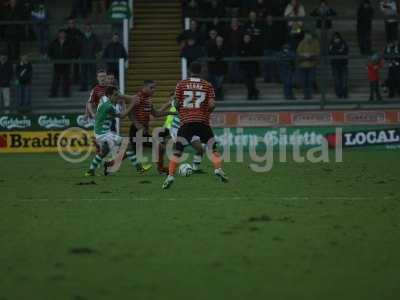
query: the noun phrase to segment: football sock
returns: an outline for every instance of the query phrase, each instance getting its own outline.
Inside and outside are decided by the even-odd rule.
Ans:
[[[130,160],[132,164],[137,170],[141,170],[142,169],[142,165],[141,164],[138,160],[137,157],[134,152],[130,151],[129,150],[126,154],[128,159]]]
[[[161,170],[164,168],[164,150],[162,146],[159,146],[158,151],[158,159],[157,166],[158,164],[158,169]]]
[[[96,170],[101,163],[102,162],[102,158],[98,155],[96,155],[92,161],[91,165],[90,166],[90,170]]]
[[[200,167],[200,165],[202,161],[202,156],[200,155],[194,155],[193,159],[193,163],[194,169],[198,170]]]
[[[169,174],[170,176],[174,176],[179,165],[178,161],[178,157],[177,157],[174,155],[170,161],[169,164]]]
[[[222,160],[220,154],[216,152],[213,152],[211,158],[214,168],[214,169],[218,169],[222,168]]]

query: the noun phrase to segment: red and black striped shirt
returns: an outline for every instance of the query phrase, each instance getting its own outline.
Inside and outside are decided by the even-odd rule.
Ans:
[[[152,99],[150,95],[147,94],[142,91],[139,91],[136,95],[139,99],[139,103],[134,108],[132,114],[133,112],[133,118],[147,129],[149,126],[150,119],[151,113],[153,109]]]
[[[210,107],[210,103],[214,101],[215,97],[213,86],[208,81],[198,78],[188,78],[190,79],[180,81],[177,85],[175,93],[177,102],[177,107],[179,114],[181,124],[194,123],[203,123],[209,125],[210,113],[209,109]]]
[[[89,103],[95,104],[96,109],[100,101],[101,97],[103,97],[108,86],[106,85],[96,85],[91,91],[89,99]]]

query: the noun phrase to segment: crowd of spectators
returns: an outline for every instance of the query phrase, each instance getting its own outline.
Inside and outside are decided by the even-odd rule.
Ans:
[[[98,60],[101,67],[106,67],[108,73],[118,77],[118,64],[114,62],[120,58],[128,59],[126,51],[120,40],[121,30],[121,20],[130,17],[130,11],[128,1],[124,0],[103,0],[99,1],[81,0],[74,0],[69,14],[67,18],[67,27],[59,29],[54,38],[51,37],[51,16],[45,0],[0,0],[0,21],[6,21],[0,25],[0,38],[4,49],[0,49],[0,107],[9,112],[10,106],[10,89],[15,85],[16,102],[21,110],[29,110],[31,102],[31,91],[30,87],[34,70],[29,60],[34,52],[35,59],[54,60],[53,74],[49,97],[70,97],[71,84],[80,86],[80,91],[88,91],[96,82],[96,70],[99,65]],[[101,41],[95,32],[95,28],[90,21],[101,17],[107,18],[111,25],[111,41]],[[21,42],[30,42],[38,44],[36,50],[31,49],[29,54],[21,52]],[[85,25],[77,27],[77,18],[84,18],[78,21]],[[73,64],[68,60],[77,60]],[[61,84],[61,94],[59,92]]]
[[[293,87],[303,88],[303,100],[311,99],[318,88],[316,73],[322,57],[326,55],[334,56],[329,60],[334,81],[334,90],[337,98],[348,98],[349,94],[348,82],[349,78],[348,62],[349,44],[335,28],[334,19],[338,14],[334,7],[335,1],[321,0],[315,8],[308,12],[301,0],[280,1],[262,0],[246,1],[236,0],[185,0],[183,8],[183,15],[190,18],[190,28],[183,31],[177,38],[177,42],[182,46],[181,56],[187,58],[188,63],[206,58],[208,69],[208,76],[217,91],[217,99],[223,100],[223,82],[240,82],[246,85],[248,100],[257,100],[260,92],[256,85],[256,77],[262,77],[266,83],[282,83],[285,98],[289,100],[295,99]],[[371,39],[374,10],[370,0],[360,0],[357,12],[357,31],[360,53],[371,57],[373,53]],[[387,48],[386,54],[397,55],[398,51],[398,8],[395,0],[384,0],[379,2],[379,8],[384,17],[387,44],[397,45]],[[390,61],[389,78],[386,82],[392,96],[398,91],[393,86],[400,86],[400,59]],[[313,17],[315,21],[296,19],[286,20],[282,17],[290,18]]]

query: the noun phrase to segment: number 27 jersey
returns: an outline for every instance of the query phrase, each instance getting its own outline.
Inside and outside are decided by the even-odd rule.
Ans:
[[[212,86],[208,81],[197,78],[189,78],[189,79],[180,81],[177,85],[175,93],[176,97],[176,107],[178,110],[180,119],[182,124],[193,123],[201,123],[209,125],[210,110],[209,110],[211,102],[213,102],[215,98],[214,90]]]

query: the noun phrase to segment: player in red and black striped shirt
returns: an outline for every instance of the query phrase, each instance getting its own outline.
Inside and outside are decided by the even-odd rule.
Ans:
[[[176,101],[175,105],[178,111],[181,123],[177,136],[178,138],[175,147],[174,155],[169,164],[169,174],[163,185],[163,189],[169,188],[174,181],[174,176],[179,165],[178,161],[181,156],[185,146],[191,144],[196,150],[196,152],[202,155],[204,153],[203,144],[205,144],[212,149],[211,160],[214,166],[214,174],[224,182],[228,182],[222,167],[222,160],[217,150],[213,132],[210,126],[210,114],[215,108],[215,94],[212,85],[207,81],[199,78],[201,71],[201,64],[195,62],[190,65],[191,78],[181,81],[177,84],[175,93]]]
[[[108,86],[107,83],[107,75],[106,71],[101,69],[97,72],[97,76],[98,84],[94,86],[90,93],[90,96],[86,105],[86,115],[90,118],[94,118],[96,113],[97,108],[101,98],[105,95],[105,91]]]
[[[138,131],[142,131],[143,137],[151,137],[149,132],[150,118],[153,117],[162,117],[173,114],[167,110],[166,106],[160,110],[156,110],[153,105],[152,98],[156,89],[156,83],[152,80],[145,80],[143,88],[133,96],[120,96],[121,99],[133,102],[133,108],[131,113],[129,116],[132,122],[129,132],[130,142],[130,149],[127,151],[126,156],[140,171],[147,171],[150,167],[147,165],[143,165],[138,160],[136,154],[136,136]],[[159,163],[158,168],[160,173],[164,173],[163,167]]]
[[[160,110],[156,110],[153,105],[152,98],[154,94],[156,89],[156,85],[155,81],[151,80],[145,80],[143,87],[133,98],[134,103],[134,107],[130,116],[132,122],[129,134],[132,145],[131,149],[136,149],[135,137],[138,131],[142,130],[144,137],[151,137],[149,132],[150,120],[151,117],[162,117],[172,114],[167,111],[165,106]],[[158,167],[158,171],[163,174],[165,171],[159,158]]]

